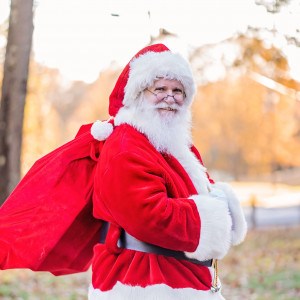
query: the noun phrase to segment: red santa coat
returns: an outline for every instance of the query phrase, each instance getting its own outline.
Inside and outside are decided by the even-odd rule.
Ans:
[[[210,290],[212,280],[210,270],[206,267],[183,260],[126,249],[119,249],[116,244],[121,228],[139,240],[174,250],[192,252],[196,250],[201,240],[201,221],[198,208],[194,200],[189,196],[198,194],[189,176],[180,164],[173,156],[159,153],[143,134],[139,132],[130,125],[122,124],[116,128],[103,147],[100,159],[95,176],[94,213],[95,217],[109,222],[115,226],[108,234],[105,245],[99,244],[94,247],[93,276],[90,299],[100,299],[107,293],[113,291],[114,299],[118,299],[118,290],[122,294],[120,299],[127,299],[125,293],[131,294],[128,299],[135,299],[135,289],[142,286],[149,296],[149,287],[159,287],[167,290],[171,288],[178,292],[182,289],[197,292],[195,296],[202,295],[203,291],[212,295]],[[192,150],[199,159],[198,151],[193,146]],[[143,294],[142,289],[138,293],[139,297]]]

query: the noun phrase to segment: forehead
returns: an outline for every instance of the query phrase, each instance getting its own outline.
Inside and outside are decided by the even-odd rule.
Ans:
[[[156,80],[153,85],[154,87],[161,86],[166,86],[172,88],[179,88],[183,89],[183,86],[180,81],[179,81],[175,79],[169,79],[161,78],[157,80]]]

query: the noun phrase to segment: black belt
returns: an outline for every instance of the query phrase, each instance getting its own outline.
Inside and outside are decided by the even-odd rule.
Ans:
[[[208,267],[212,267],[212,260],[200,261],[196,259],[188,258],[184,252],[168,249],[144,242],[137,239],[126,232],[123,229],[121,235],[118,241],[118,246],[121,248],[129,249],[143,252],[148,253],[153,253],[158,255],[162,255],[168,257],[172,257],[178,259],[185,260],[190,262]],[[100,241],[101,244],[105,244],[105,241],[110,223],[104,221],[101,228]]]

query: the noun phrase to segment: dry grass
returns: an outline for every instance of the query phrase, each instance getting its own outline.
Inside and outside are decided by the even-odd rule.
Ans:
[[[223,294],[228,299],[238,299],[285,300],[300,299],[300,234],[299,227],[295,228],[254,231],[250,231],[247,236],[246,240],[242,245],[232,248],[226,258],[220,263],[221,269],[220,274],[223,284]]]

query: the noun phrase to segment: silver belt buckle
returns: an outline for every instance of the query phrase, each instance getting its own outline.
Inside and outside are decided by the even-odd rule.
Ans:
[[[216,286],[214,286],[212,285],[210,289],[211,291],[211,292],[215,293],[219,291],[221,287],[220,285]]]

